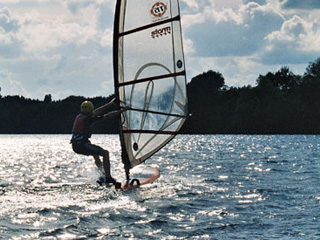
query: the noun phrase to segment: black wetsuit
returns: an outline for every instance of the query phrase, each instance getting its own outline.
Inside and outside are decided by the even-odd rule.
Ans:
[[[100,147],[91,143],[89,139],[90,138],[92,134],[93,128],[96,122],[103,120],[103,117],[99,116],[95,116],[87,115],[80,113],[76,118],[73,125],[72,133],[72,137],[71,141],[74,152],[85,155],[98,155],[103,156],[104,152],[104,150]]]

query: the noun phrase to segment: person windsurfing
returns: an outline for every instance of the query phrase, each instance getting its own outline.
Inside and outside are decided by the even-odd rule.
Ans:
[[[96,109],[94,109],[93,103],[89,101],[84,101],[81,105],[80,109],[80,113],[75,118],[72,130],[72,137],[71,142],[73,151],[78,154],[89,156],[93,156],[96,165],[101,172],[105,174],[105,179],[100,179],[97,183],[104,181],[108,183],[114,184],[116,188],[121,188],[121,183],[117,182],[111,175],[110,170],[110,166],[109,151],[102,148],[102,147],[92,144],[89,139],[91,137],[95,124],[100,121],[114,118],[118,116],[124,111],[128,110],[128,107],[123,108],[115,111],[110,110],[117,105],[114,103],[115,98],[109,103],[104,105]],[[103,157],[103,161],[101,162],[99,155]]]

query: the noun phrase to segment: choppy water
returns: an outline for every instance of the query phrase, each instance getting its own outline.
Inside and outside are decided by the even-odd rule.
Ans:
[[[237,135],[179,136],[146,163],[159,166],[162,174],[157,182],[147,187],[125,192],[118,192],[95,185],[97,174],[92,158],[76,155],[71,150],[68,135],[0,135],[0,239],[320,239],[320,136],[253,136]],[[120,179],[124,179],[122,164],[118,164],[120,148],[117,135],[94,135],[92,142],[101,145],[110,151],[113,175]]]

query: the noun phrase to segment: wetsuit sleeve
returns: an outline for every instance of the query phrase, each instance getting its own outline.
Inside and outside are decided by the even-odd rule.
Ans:
[[[91,118],[90,117],[90,121],[89,126],[92,127],[96,124],[94,123],[96,123],[103,120],[103,116],[95,116]]]

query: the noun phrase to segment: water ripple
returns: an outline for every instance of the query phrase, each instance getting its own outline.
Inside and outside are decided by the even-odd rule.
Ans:
[[[98,174],[91,158],[74,154],[70,148],[68,135],[0,135],[0,223],[0,236],[4,239],[234,239],[320,239],[320,220],[318,216],[320,199],[319,189],[320,171],[320,136],[270,135],[266,136],[234,135],[203,135],[179,136],[147,163],[160,166],[161,176],[155,183],[140,189],[124,192],[101,188],[95,184]],[[92,142],[106,148],[110,151],[113,175],[124,181],[123,165],[119,164],[120,154],[119,138],[115,135],[95,135]]]

